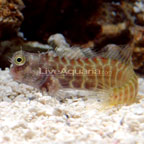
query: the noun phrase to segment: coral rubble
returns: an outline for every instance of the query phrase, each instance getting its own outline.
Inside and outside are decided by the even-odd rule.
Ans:
[[[18,32],[23,20],[23,14],[19,11],[22,10],[24,7],[24,2],[23,4],[22,0],[0,0],[0,40],[4,39],[8,39],[12,37],[18,33],[16,32]]]

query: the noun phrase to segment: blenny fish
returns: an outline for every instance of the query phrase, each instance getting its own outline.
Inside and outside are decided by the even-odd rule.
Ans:
[[[47,91],[51,95],[55,95],[59,90],[63,90],[63,92],[68,90],[77,91],[88,91],[89,93],[94,92],[92,97],[98,97],[97,100],[101,102],[102,100],[110,105],[125,104],[130,104],[135,102],[138,90],[138,82],[136,74],[133,70],[133,66],[131,60],[132,48],[129,46],[122,48],[115,45],[108,45],[106,49],[100,52],[89,52],[89,50],[84,50],[82,49],[76,50],[73,48],[71,53],[67,54],[61,54],[61,55],[54,51],[49,51],[45,53],[30,53],[22,50],[15,53],[11,59],[12,65],[10,69],[10,74],[12,75],[13,79],[19,82],[27,84],[39,89],[43,91]],[[96,94],[101,92],[106,94],[98,96]],[[82,51],[79,57],[78,51]],[[88,95],[84,92],[85,96]]]

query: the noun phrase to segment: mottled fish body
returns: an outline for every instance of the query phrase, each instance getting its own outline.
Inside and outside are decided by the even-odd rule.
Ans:
[[[106,101],[109,105],[124,104],[129,104],[135,102],[138,90],[138,86],[137,77],[133,70],[133,68],[130,60],[131,54],[131,48],[126,48],[123,50],[106,52],[102,52],[91,56],[77,56],[71,57],[73,56],[61,55],[63,56],[58,55],[54,52],[50,52],[39,54],[30,53],[23,51],[19,51],[15,53],[11,60],[13,65],[10,70],[14,80],[33,86],[42,90],[48,91],[50,95],[55,95],[57,91],[62,89],[63,91],[68,89],[79,90],[86,90],[90,92],[92,91],[97,92],[103,92],[107,94],[103,96],[98,100],[102,101]]]

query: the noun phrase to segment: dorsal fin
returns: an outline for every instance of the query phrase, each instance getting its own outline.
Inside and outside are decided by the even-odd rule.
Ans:
[[[82,49],[81,49],[85,56],[85,57],[90,58],[94,57],[95,55],[93,51],[89,48],[84,48]]]
[[[95,57],[98,56],[104,57],[105,58],[109,58],[111,59],[120,61],[124,63],[129,64],[131,63],[131,58],[133,50],[133,47],[130,45],[122,46],[118,46],[114,44],[109,44],[100,51],[99,52],[95,52]]]
[[[79,47],[64,47],[66,48],[60,47],[56,48],[55,52],[58,56],[62,57],[66,57],[70,59],[87,58],[97,57],[97,56],[105,58],[109,58],[115,60],[121,61],[123,63],[130,64],[131,62],[131,57],[133,50],[133,46],[129,44],[130,45],[122,46],[123,45],[119,46],[114,44],[109,44],[106,46],[101,50],[97,52],[92,51],[90,48],[85,48],[83,49]]]
[[[64,47],[66,48],[61,47],[57,47],[55,51],[58,56],[62,57],[66,57],[70,59],[86,58],[90,58],[95,56],[95,55],[91,49],[89,48],[83,48],[83,49],[79,47],[70,47],[72,48],[68,47]]]
[[[79,47],[76,47],[72,48],[57,48],[56,50],[56,54],[61,57],[65,57],[71,59],[76,59],[85,57],[84,53],[82,51]]]

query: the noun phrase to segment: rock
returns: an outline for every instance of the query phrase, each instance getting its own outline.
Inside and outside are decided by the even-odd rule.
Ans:
[[[1,41],[3,39],[8,39],[16,35],[17,35],[17,33],[22,23],[23,19],[23,13],[22,15],[21,11],[24,7],[24,2],[23,4],[22,0],[11,0],[10,2],[7,0],[0,0],[0,37]]]

